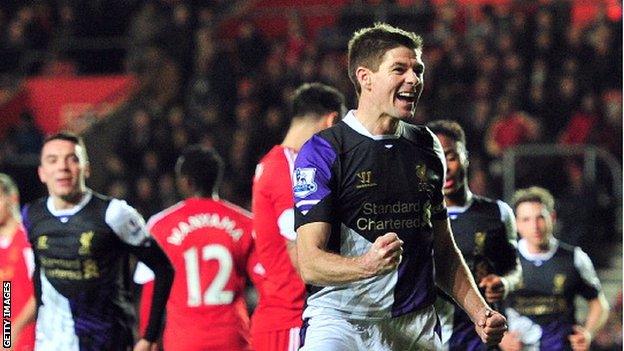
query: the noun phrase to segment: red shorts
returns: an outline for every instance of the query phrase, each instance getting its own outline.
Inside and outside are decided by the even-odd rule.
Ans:
[[[295,351],[299,349],[300,345],[300,339],[299,334],[300,330],[299,326],[294,328],[283,330],[252,333],[252,346],[255,351]]]

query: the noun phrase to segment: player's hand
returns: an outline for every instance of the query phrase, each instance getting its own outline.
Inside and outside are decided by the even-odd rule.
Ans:
[[[591,335],[585,328],[581,326],[575,325],[573,328],[573,333],[568,336],[573,351],[585,351],[589,350],[589,347],[591,343]]]
[[[475,329],[482,341],[489,346],[493,346],[499,344],[504,334],[507,330],[506,320],[504,316],[488,307],[486,307],[480,311],[476,320]]]
[[[403,250],[402,247],[403,242],[396,233],[391,232],[377,238],[368,252],[361,257],[364,268],[372,276],[383,274],[391,271],[397,268],[401,260]]]
[[[479,283],[479,287],[485,289],[485,298],[488,303],[493,303],[498,302],[502,300],[505,293],[505,286],[501,278],[497,275],[493,274],[489,274],[482,279]]]
[[[523,345],[520,339],[519,333],[515,331],[510,331],[505,333],[499,345],[500,349],[503,351],[522,351]]]
[[[158,344],[155,342],[151,342],[145,339],[140,339],[135,345],[133,349],[133,351],[158,351]]]

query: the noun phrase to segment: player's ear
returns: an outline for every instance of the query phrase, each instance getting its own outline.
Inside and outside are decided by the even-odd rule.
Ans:
[[[332,112],[327,114],[326,114],[322,120],[322,125],[323,129],[330,127],[340,121],[340,117],[338,112]]]
[[[189,178],[185,176],[179,175],[176,178],[176,183],[178,190],[178,192],[182,195],[186,196],[186,195],[191,193],[192,191],[191,183]]]
[[[370,90],[371,82],[371,74],[372,72],[368,68],[361,66],[359,66],[356,70],[356,77],[361,87],[361,90]]]
[[[86,179],[90,177],[91,172],[90,163],[86,163],[83,170],[84,178]]]
[[[556,223],[557,219],[557,214],[555,210],[554,210],[550,212],[551,219],[553,223]]]

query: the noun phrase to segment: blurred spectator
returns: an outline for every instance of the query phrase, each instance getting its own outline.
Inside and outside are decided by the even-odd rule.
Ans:
[[[514,109],[512,101],[507,97],[503,97],[498,101],[497,111],[497,115],[490,124],[487,131],[485,142],[486,149],[489,155],[496,158],[501,157],[506,149],[521,144],[536,142],[540,139],[541,127],[539,123],[536,119],[524,112]]]
[[[15,148],[15,152],[18,154],[38,154],[43,142],[43,134],[35,123],[33,115],[27,111],[20,114],[19,122],[12,127],[10,129],[7,136],[8,140]]]

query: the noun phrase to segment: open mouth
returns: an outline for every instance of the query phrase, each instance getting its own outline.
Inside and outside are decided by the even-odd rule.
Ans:
[[[446,179],[444,184],[444,188],[452,188],[454,186],[455,182],[455,180],[453,179]]]
[[[406,102],[411,103],[415,102],[416,98],[416,93],[412,91],[403,91],[405,92],[400,92],[396,95],[397,99],[399,99]]]
[[[57,184],[61,185],[62,186],[67,186],[71,184],[71,178],[61,178],[63,179],[58,179],[56,180]]]

